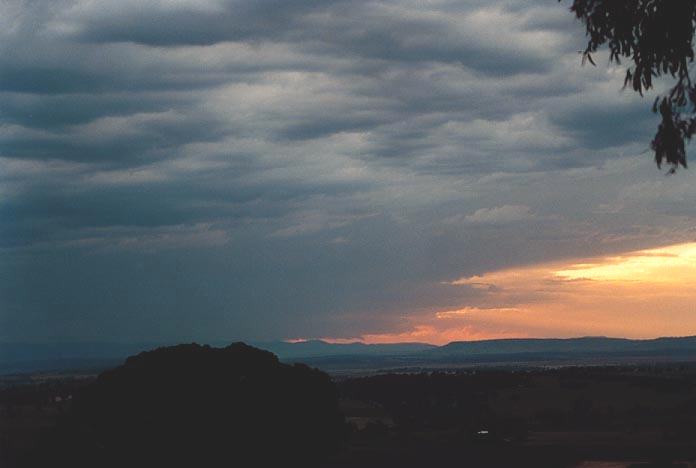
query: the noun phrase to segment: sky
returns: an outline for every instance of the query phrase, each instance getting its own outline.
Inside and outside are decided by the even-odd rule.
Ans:
[[[696,335],[696,183],[691,169],[669,176],[655,167],[648,147],[659,119],[649,111],[653,100],[621,89],[625,69],[608,63],[606,51],[595,56],[596,67],[580,65],[585,33],[562,0],[396,0],[390,1],[316,0],[111,0],[6,0],[0,3],[0,341],[85,341],[150,342],[305,339],[378,342],[468,340],[507,337],[621,336],[638,338]]]

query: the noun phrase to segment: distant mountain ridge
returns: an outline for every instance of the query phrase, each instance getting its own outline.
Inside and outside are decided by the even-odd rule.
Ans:
[[[368,344],[360,342],[346,343],[331,343],[321,340],[308,340],[296,342],[277,342],[251,343],[256,347],[270,351],[282,359],[290,359],[308,357],[350,356],[379,355],[407,355],[437,349],[436,345],[421,343]]]
[[[554,352],[569,353],[603,353],[665,351],[669,350],[680,351],[686,351],[690,350],[696,353],[696,336],[688,337],[669,337],[641,340],[621,338],[599,337],[588,337],[557,339],[536,338],[524,339],[505,339],[478,341],[469,341],[453,342],[435,349],[430,353],[440,356],[452,356],[468,354],[509,354],[532,353],[550,353]]]
[[[625,360],[632,357],[638,357],[642,360],[696,360],[696,336],[683,337],[670,337],[642,340],[602,337],[589,337],[557,339],[534,338],[452,342],[442,346],[420,343],[368,344],[359,342],[349,343],[330,343],[319,339],[297,342],[251,342],[252,346],[275,353],[282,361],[301,362],[326,370],[351,367],[383,369],[418,366],[422,368],[476,364],[506,364],[542,362],[580,361],[586,358],[592,358],[594,362]],[[65,343],[40,344],[22,343],[0,343],[0,374],[75,369],[86,367],[110,367],[139,352],[156,348],[163,344]],[[210,343],[217,347],[221,343]]]
[[[319,340],[311,340],[299,342],[284,342],[254,343],[254,346],[274,352],[282,359],[286,359],[343,356],[417,356],[429,358],[460,357],[478,355],[513,355],[531,353],[605,353],[609,354],[618,353],[672,351],[692,351],[696,354],[696,335],[687,337],[667,337],[652,339],[636,339],[601,337],[557,338],[535,338],[501,339],[474,341],[458,341],[439,346],[421,343],[367,344],[359,342],[343,344],[331,343]]]

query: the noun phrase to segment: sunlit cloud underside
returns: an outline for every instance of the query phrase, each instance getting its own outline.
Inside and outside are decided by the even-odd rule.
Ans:
[[[549,263],[492,272],[477,276],[460,278],[448,283],[451,287],[472,288],[478,293],[474,302],[453,310],[430,311],[405,320],[408,326],[392,333],[368,334],[359,337],[362,342],[373,343],[419,341],[443,344],[451,341],[517,337],[619,336],[637,338],[696,335],[696,241],[654,249],[631,252],[616,256]]]

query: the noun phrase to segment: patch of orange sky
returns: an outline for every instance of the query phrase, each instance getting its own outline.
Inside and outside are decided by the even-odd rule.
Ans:
[[[636,338],[696,335],[696,242],[625,253],[617,256],[548,263],[491,272],[478,276],[459,278],[447,283],[454,288],[460,287],[475,290],[471,303],[462,305],[459,309],[432,310],[405,318],[400,330],[389,333],[366,334],[356,339],[325,339],[332,342],[348,342],[361,341],[367,343],[423,342],[442,344],[453,341],[519,337],[614,336]]]

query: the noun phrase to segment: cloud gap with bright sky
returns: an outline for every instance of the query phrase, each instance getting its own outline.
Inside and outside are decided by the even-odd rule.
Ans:
[[[696,186],[690,169],[668,177],[654,167],[648,147],[658,119],[650,112],[651,98],[620,90],[624,71],[599,53],[596,67],[582,66],[577,51],[585,45],[583,30],[563,3],[543,0],[321,1],[165,0],[150,2],[92,0],[4,1],[0,6],[0,341],[89,341],[160,342],[324,338],[336,341],[446,341],[503,337],[610,335],[642,338],[696,334],[696,229]]]

